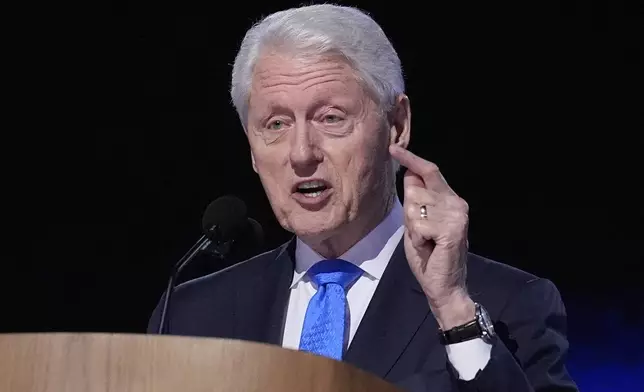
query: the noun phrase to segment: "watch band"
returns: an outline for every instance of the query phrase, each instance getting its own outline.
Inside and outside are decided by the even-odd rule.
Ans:
[[[446,331],[441,331],[439,335],[441,339],[441,344],[448,345],[462,342],[478,338],[482,336],[483,332],[476,318],[475,319],[467,323],[450,329]]]
[[[447,331],[440,331],[440,339],[442,343],[446,345],[458,343],[478,338],[482,338],[485,342],[492,343],[496,335],[493,323],[486,310],[479,303],[475,303],[475,318],[469,322],[460,326],[455,327]]]

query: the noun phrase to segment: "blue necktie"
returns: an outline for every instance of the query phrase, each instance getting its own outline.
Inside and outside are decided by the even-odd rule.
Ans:
[[[344,260],[338,259],[320,261],[309,269],[308,273],[311,279],[316,283],[318,290],[309,303],[306,313],[300,341],[300,350],[310,352],[341,361],[344,349],[346,328],[348,323],[347,316],[347,308],[346,291],[359,277],[363,273],[360,268]]]

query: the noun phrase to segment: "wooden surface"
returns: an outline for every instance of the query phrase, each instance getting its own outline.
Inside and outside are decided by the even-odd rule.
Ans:
[[[346,391],[395,392],[395,388],[381,380],[349,365],[309,354],[267,345],[230,340],[147,335],[91,334],[0,334],[0,392],[159,392],[278,391],[282,392],[299,391]]]

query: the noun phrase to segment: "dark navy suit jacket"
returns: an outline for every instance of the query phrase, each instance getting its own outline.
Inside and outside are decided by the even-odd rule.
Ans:
[[[490,362],[472,381],[461,381],[447,359],[446,351],[438,336],[438,325],[429,308],[426,298],[408,265],[401,240],[387,267],[343,361],[370,372],[409,391],[445,392],[453,391],[508,392],[576,392],[577,388],[567,372],[564,362],[568,346],[566,335],[566,313],[558,290],[552,283],[517,269],[473,254],[468,255],[468,289],[473,300],[482,304],[494,320],[499,337],[493,346]],[[174,335],[230,338],[281,345],[283,329],[294,267],[294,239],[280,247],[227,269],[180,285],[173,296],[168,333]],[[158,305],[150,318],[149,333],[157,330],[160,310]]]

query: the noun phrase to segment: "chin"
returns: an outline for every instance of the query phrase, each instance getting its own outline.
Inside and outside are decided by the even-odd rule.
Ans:
[[[286,225],[287,229],[299,237],[311,237],[320,239],[329,236],[336,231],[345,223],[336,216],[332,212],[320,211],[315,212],[307,211],[294,214],[286,219]]]

